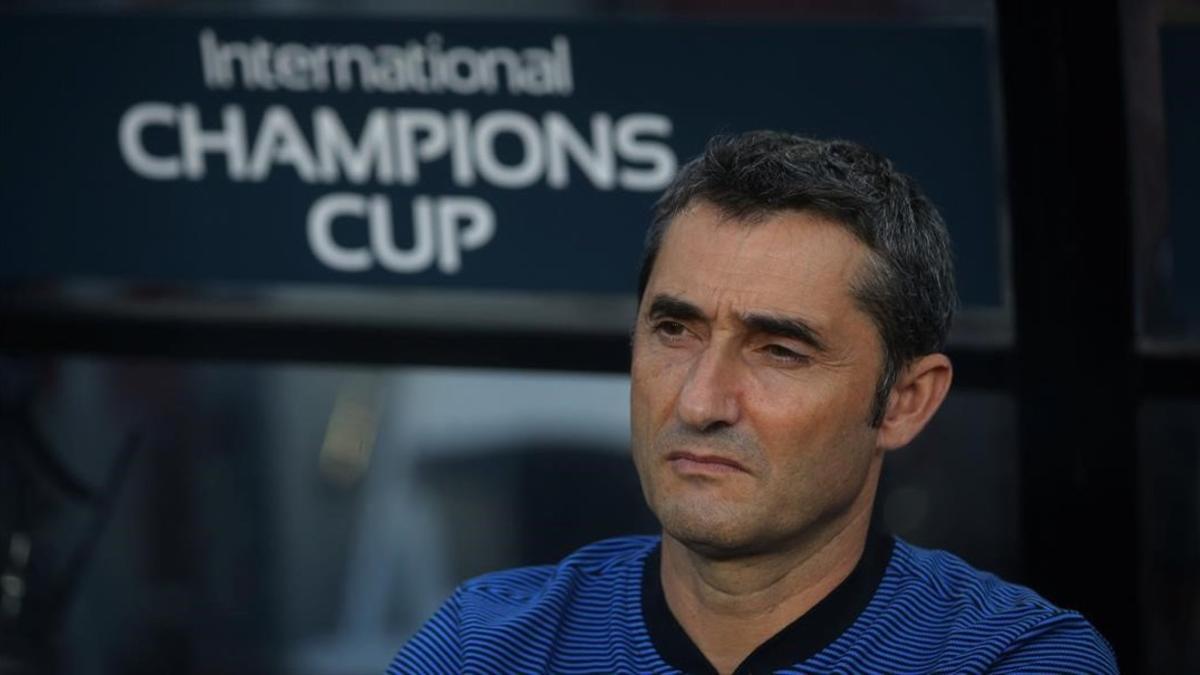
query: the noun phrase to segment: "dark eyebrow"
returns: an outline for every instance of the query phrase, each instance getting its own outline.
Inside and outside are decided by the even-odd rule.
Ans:
[[[818,351],[827,351],[827,347],[819,332],[805,321],[794,317],[755,313],[740,317],[742,323],[752,331],[796,340],[808,345]],[[697,305],[680,298],[665,294],[657,294],[652,301],[647,312],[647,318],[659,318],[664,317],[684,321],[704,321],[708,318]]]
[[[805,322],[797,318],[758,314],[751,314],[742,316],[742,322],[753,331],[793,339],[806,344],[818,351],[826,351],[827,349],[818,331]]]
[[[647,316],[651,318],[660,317],[667,317],[683,321],[692,321],[705,320],[706,316],[698,306],[680,298],[664,294],[657,294],[648,308]]]

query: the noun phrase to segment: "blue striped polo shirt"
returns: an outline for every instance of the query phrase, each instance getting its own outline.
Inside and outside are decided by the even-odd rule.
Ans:
[[[752,652],[735,673],[847,673],[1014,672],[1117,673],[1115,657],[1107,641],[1076,612],[1057,608],[1029,589],[976,570],[952,554],[918,548],[899,539],[873,534],[853,572],[821,602]],[[387,670],[391,673],[714,673],[713,669],[668,609],[659,578],[660,538],[637,536],[609,539],[582,548],[554,566],[527,567],[489,574],[465,582],[401,650]]]

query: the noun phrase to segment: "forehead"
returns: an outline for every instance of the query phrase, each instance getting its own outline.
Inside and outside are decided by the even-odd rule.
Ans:
[[[680,295],[714,313],[724,308],[739,311],[769,311],[799,314],[811,320],[833,323],[848,310],[860,314],[853,300],[852,285],[869,257],[869,249],[841,224],[808,211],[781,211],[753,221],[733,219],[711,203],[698,202],[681,211],[668,226],[648,286],[654,292]]]

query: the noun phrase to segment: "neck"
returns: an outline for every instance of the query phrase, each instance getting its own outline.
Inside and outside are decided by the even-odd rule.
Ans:
[[[730,673],[759,645],[807,612],[828,595],[851,573],[862,555],[870,522],[870,502],[869,498],[864,508],[852,508],[845,518],[836,520],[812,536],[807,543],[743,558],[715,560],[699,554],[666,533],[663,538],[661,575],[664,595],[671,611],[687,634],[718,672]]]

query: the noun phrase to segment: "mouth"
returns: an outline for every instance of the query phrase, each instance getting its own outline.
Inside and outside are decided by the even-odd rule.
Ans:
[[[738,472],[749,473],[746,467],[737,461],[726,457],[682,451],[673,451],[666,456],[667,463],[678,472],[685,473],[734,473]]]

